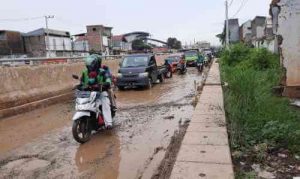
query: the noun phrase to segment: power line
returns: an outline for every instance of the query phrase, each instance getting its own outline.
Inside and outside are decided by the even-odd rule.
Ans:
[[[229,2],[229,7],[233,4],[234,0],[231,0],[230,4]]]
[[[240,11],[241,11],[248,1],[249,0],[243,0],[241,4],[241,5],[237,11],[232,17],[233,18],[237,16]]]
[[[37,17],[33,17],[23,18],[9,19],[0,19],[0,21],[4,21],[9,22],[9,21],[12,22],[27,21],[33,20],[40,19],[44,18],[44,16],[39,16]]]

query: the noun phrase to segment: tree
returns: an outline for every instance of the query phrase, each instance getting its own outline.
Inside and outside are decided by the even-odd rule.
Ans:
[[[173,49],[181,49],[182,47],[182,45],[180,41],[175,38],[171,37],[167,39],[167,43],[168,47],[172,48]]]
[[[223,31],[221,34],[216,35],[217,39],[218,37],[222,45],[224,45],[226,40],[226,29],[224,26]]]
[[[144,41],[140,39],[135,39],[137,40],[132,41],[132,49],[137,51],[141,51],[151,49],[151,47],[145,43],[144,42]]]

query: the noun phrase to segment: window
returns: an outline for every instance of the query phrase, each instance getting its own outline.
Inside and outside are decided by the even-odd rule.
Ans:
[[[152,56],[149,63],[150,66],[155,65],[155,60],[153,56]]]
[[[93,29],[92,27],[92,31],[96,32],[94,31],[98,30],[94,27]]]
[[[0,40],[6,40],[6,37],[5,32],[0,32]]]
[[[56,50],[56,39],[53,39],[53,50]],[[50,46],[50,48],[51,48],[51,47]]]

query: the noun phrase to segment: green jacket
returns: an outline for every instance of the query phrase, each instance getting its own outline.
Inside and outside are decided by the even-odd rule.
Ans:
[[[89,85],[97,83],[100,84],[106,83],[107,82],[111,84],[111,79],[104,69],[100,68],[98,74],[96,78],[90,78],[88,74],[88,70],[86,69],[82,71],[82,75],[81,79],[82,85],[83,88],[87,88]]]
[[[204,56],[200,54],[198,56],[197,63],[203,63],[204,59]]]

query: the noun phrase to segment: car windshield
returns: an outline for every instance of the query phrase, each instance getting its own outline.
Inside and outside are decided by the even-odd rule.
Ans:
[[[197,52],[193,51],[189,52],[185,52],[185,56],[188,57],[190,57],[197,56]]]
[[[179,62],[180,58],[177,56],[171,56],[173,57],[169,57],[165,60],[168,61],[170,63],[175,62]]]
[[[125,57],[123,60],[121,67],[127,68],[128,67],[144,67],[148,66],[148,57],[144,56],[133,56],[129,57]]]

